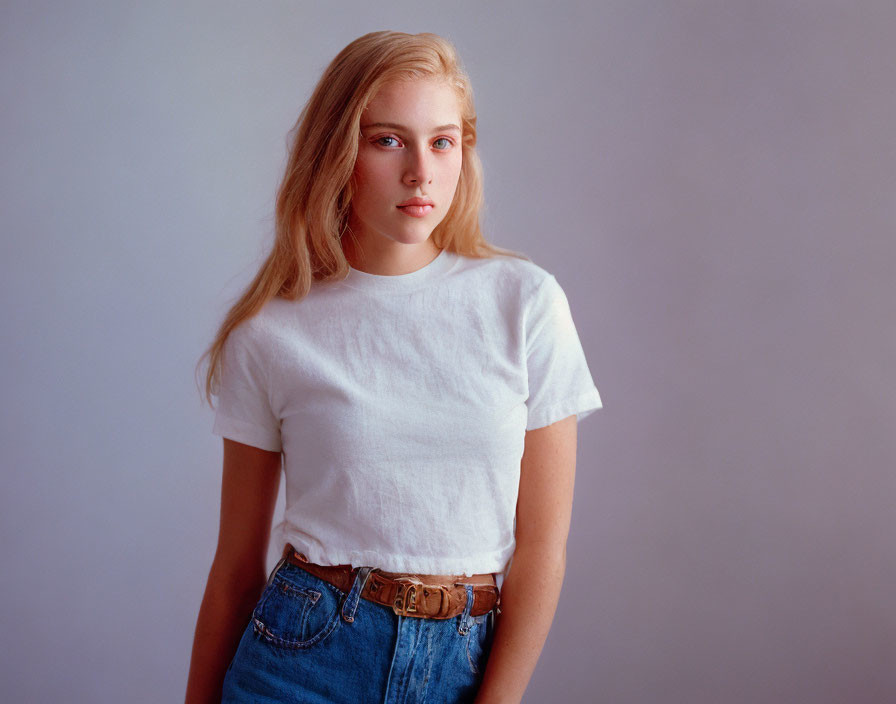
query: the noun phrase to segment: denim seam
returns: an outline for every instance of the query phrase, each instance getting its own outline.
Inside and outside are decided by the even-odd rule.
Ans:
[[[315,605],[323,593],[306,586],[301,586],[292,581],[286,574],[281,572],[282,563],[286,562],[286,558],[282,558],[271,574],[261,598],[253,611],[252,618],[252,625],[256,636],[276,647],[295,650],[309,648],[330,635],[338,625],[340,620],[341,606],[325,625],[322,630],[313,637],[305,641],[285,639],[273,633],[261,619],[260,616],[270,596],[272,588],[282,588],[274,586],[274,582],[284,586],[294,593],[294,598],[306,598],[310,603],[304,608],[303,621],[308,609]],[[345,593],[323,580],[318,580],[332,591],[335,597],[341,601]]]
[[[298,597],[307,597],[313,605],[318,601],[322,594],[320,591],[307,587],[300,587],[287,580],[277,577],[274,581],[281,585],[281,589],[285,594],[294,595]]]
[[[253,626],[257,635],[271,644],[278,647],[297,650],[309,648],[330,635],[338,625],[340,620],[337,613],[336,617],[332,618],[326,625],[323,630],[307,641],[296,641],[284,639],[274,634],[258,619],[253,617]]]
[[[470,645],[474,637],[478,637],[478,634],[472,633],[468,635],[465,648],[467,657],[471,670],[474,674],[478,674],[478,668],[471,654],[470,649]]]

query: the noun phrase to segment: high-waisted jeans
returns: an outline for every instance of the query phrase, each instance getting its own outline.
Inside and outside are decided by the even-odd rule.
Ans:
[[[365,569],[359,570],[348,593],[282,559],[273,569],[224,678],[222,704],[236,702],[326,704],[451,704],[474,701],[494,638],[496,611],[474,617],[469,614],[473,588],[467,584],[467,605],[463,613],[447,620],[396,615],[392,608],[360,598]]]

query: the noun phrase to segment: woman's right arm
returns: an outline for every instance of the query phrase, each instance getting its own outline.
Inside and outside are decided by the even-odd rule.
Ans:
[[[282,455],[224,438],[222,494],[218,542],[197,621],[186,693],[186,704],[220,703],[224,676],[267,579],[266,560],[273,513],[279,487]]]

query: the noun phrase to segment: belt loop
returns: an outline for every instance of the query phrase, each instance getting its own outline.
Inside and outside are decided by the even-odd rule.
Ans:
[[[355,613],[357,608],[361,593],[368,579],[372,567],[368,566],[362,566],[358,568],[352,587],[343,604],[341,611],[342,618],[349,623],[353,622]]]
[[[466,603],[462,614],[459,619],[458,632],[462,635],[467,635],[472,627],[473,623],[473,619],[470,615],[473,604],[473,584],[465,583],[464,585],[466,593]]]

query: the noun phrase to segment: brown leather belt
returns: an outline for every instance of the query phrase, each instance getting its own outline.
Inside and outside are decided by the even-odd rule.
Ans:
[[[379,568],[371,570],[361,592],[361,597],[373,602],[390,607],[398,615],[423,618],[448,619],[462,614],[466,605],[466,582],[456,582],[452,584],[425,584],[418,578],[412,575],[403,575],[396,577],[387,577]],[[346,593],[351,590],[357,571],[349,565],[328,566],[309,562],[306,557],[287,543],[283,556],[288,561]],[[497,585],[481,584],[470,584],[473,588],[473,602],[470,612],[471,617],[485,614],[500,605],[500,593]]]

